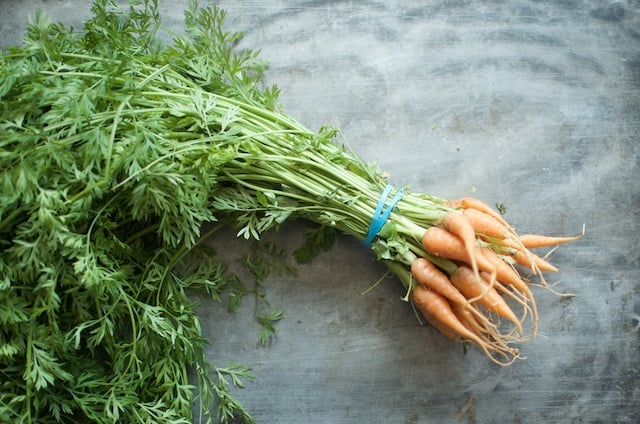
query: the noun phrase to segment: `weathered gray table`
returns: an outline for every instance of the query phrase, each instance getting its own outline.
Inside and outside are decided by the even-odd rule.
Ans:
[[[638,1],[366,1],[223,1],[216,2],[228,11],[228,28],[246,32],[242,46],[261,48],[271,67],[266,78],[281,87],[284,109],[313,129],[328,123],[340,127],[354,151],[392,173],[392,183],[450,198],[470,193],[490,203],[505,203],[508,218],[520,231],[567,235],[579,233],[584,222],[588,230],[582,241],[560,248],[552,257],[560,268],[558,289],[578,294],[574,299],[564,300],[544,290],[536,290],[541,317],[539,337],[521,347],[527,359],[504,369],[492,365],[477,348],[467,352],[428,328],[419,327],[397,281],[390,279],[365,296],[360,294],[385,272],[361,244],[347,237],[340,239],[335,249],[303,268],[297,278],[272,279],[268,288],[271,304],[286,311],[276,337],[267,348],[257,347],[258,328],[251,318],[251,302],[245,303],[246,314],[229,315],[216,304],[205,304],[202,310],[204,330],[213,342],[209,356],[220,365],[232,359],[252,366],[257,378],[237,394],[260,423],[495,423],[567,422],[635,423],[640,421],[640,184],[640,14]],[[0,5],[0,37],[3,46],[20,42],[27,16],[41,6],[56,20],[78,23],[89,15],[89,3],[82,0],[1,0]],[[159,1],[167,24],[179,29],[186,1]],[[302,240],[301,227],[292,225],[276,237],[292,247]],[[244,244],[231,238],[211,241],[231,255]]]

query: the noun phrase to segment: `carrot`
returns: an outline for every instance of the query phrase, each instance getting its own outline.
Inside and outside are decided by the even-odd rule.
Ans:
[[[516,250],[512,255],[515,261],[519,264],[526,267],[530,267],[536,274],[538,270],[552,272],[556,272],[559,270],[557,268],[547,261],[539,256],[533,253],[528,251]]]
[[[422,245],[426,251],[435,256],[446,258],[471,265],[471,261],[469,253],[466,249],[463,242],[453,234],[442,228],[435,226],[427,229],[424,234],[422,240]],[[480,269],[493,274],[496,270],[496,267],[482,255],[477,246],[474,246],[474,251],[473,255],[476,259]]]
[[[511,266],[497,255],[494,251],[487,247],[479,247],[477,250],[477,255],[483,258],[482,263],[486,261],[488,269],[483,269],[491,273],[495,273],[497,280],[510,285],[525,294],[530,295],[531,293],[526,283],[513,267]]]
[[[420,311],[423,318],[433,327],[439,332],[449,339],[454,341],[460,337],[459,335],[450,328],[444,324],[435,319],[432,315],[423,310]]]
[[[534,323],[533,330],[535,334],[537,327],[537,323],[538,317],[537,308],[533,294],[527,284],[520,275],[516,272],[514,268],[508,264],[493,251],[487,247],[479,248],[479,255],[494,266],[494,275],[496,276],[497,280],[512,287],[523,296],[524,301],[530,303],[530,307],[532,314],[532,319]],[[493,281],[493,274],[491,277],[491,281]]]
[[[459,261],[467,261],[469,260],[467,251],[465,250],[464,243],[457,237],[448,231],[440,227],[434,226],[427,229],[424,234],[422,240],[423,247],[430,253],[436,256]]]
[[[463,337],[481,346],[487,344],[481,338],[464,326],[456,316],[446,298],[435,291],[423,286],[418,286],[412,290],[412,299],[417,308],[424,314],[430,317],[434,320],[448,328],[459,336]]]
[[[532,330],[530,336],[526,337],[522,334],[523,338],[518,339],[524,341],[536,335],[538,322],[537,311],[532,308],[531,304],[535,305],[534,299],[526,295],[495,280],[495,277],[486,272],[481,272],[481,276],[485,282],[496,289],[506,301],[507,297],[521,306],[523,310],[523,313],[519,320],[520,323],[524,323],[527,316],[531,315],[532,325]]]
[[[475,209],[466,209],[462,212],[469,220],[472,226],[476,232],[487,236],[502,239],[509,237],[512,233],[509,228],[489,214]]]
[[[430,261],[424,258],[418,258],[411,264],[411,273],[419,284],[432,289],[444,296],[452,302],[456,304],[466,304],[466,299],[451,283],[448,276],[439,269]]]
[[[557,237],[547,236],[532,234],[524,234],[519,237],[520,241],[525,247],[530,249],[535,248],[546,247],[553,246],[559,244],[566,243],[578,240],[584,236],[584,229],[582,234],[578,236],[566,237]]]
[[[486,333],[491,334],[492,332],[488,328],[481,325],[472,312],[470,308],[460,305],[452,305],[452,310],[454,314],[463,325],[470,331],[476,334],[481,334]],[[495,329],[492,334],[496,334]],[[489,322],[486,319],[485,322]]]
[[[535,254],[525,247],[518,237],[508,237],[501,240],[494,239],[490,242],[509,249],[503,249],[505,253],[510,255],[520,265],[531,268],[534,274],[540,274],[540,271],[556,272],[559,270],[545,259]]]
[[[453,305],[452,310],[460,322],[468,329],[480,337],[491,345],[491,349],[507,351],[512,351],[507,345],[508,336],[506,337],[500,333],[496,325],[491,322],[487,317],[479,313],[477,309],[462,305]]]
[[[477,279],[468,267],[460,266],[450,277],[451,283],[466,297],[471,300],[478,299],[478,302],[491,311],[513,322],[516,326],[520,334],[523,334],[521,322],[516,316],[507,303],[489,281],[483,278]]]
[[[462,240],[473,270],[476,275],[478,275],[478,267],[475,252],[474,254],[476,239],[476,233],[469,220],[464,214],[457,212],[453,212],[446,214],[442,222],[444,228]]]
[[[465,197],[455,200],[451,200],[446,203],[451,207],[466,209],[474,209],[485,213],[491,216],[495,219],[500,222],[504,225],[510,228],[512,228],[501,215],[485,203],[478,199],[470,197]]]
[[[530,267],[536,274],[540,271],[558,272],[557,268],[551,264],[545,259],[534,254],[528,249],[553,246],[558,244],[576,241],[584,236],[585,230],[583,225],[582,233],[578,236],[564,237],[556,237],[533,234],[527,234],[519,236],[506,238],[500,241],[502,245],[516,249],[516,252],[512,255],[516,261],[521,265]]]
[[[553,272],[557,272],[558,269],[542,258],[528,251],[527,247],[517,235],[507,227],[490,215],[475,209],[464,209],[463,214],[467,216],[476,232],[482,235],[497,239],[505,246],[517,249],[512,255],[515,261],[521,265],[532,268],[537,274],[539,270]],[[528,239],[533,239],[534,235],[528,235]]]

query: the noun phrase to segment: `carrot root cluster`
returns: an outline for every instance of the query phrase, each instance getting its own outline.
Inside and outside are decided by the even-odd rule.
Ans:
[[[533,253],[530,249],[551,246],[576,240],[580,237],[553,237],[530,235],[519,236],[500,214],[479,200],[467,197],[447,203],[453,209],[445,215],[441,222],[427,229],[421,239],[425,255],[416,259],[411,266],[411,273],[415,282],[411,292],[411,299],[426,321],[446,336],[453,339],[462,339],[477,345],[496,363],[506,366],[522,356],[513,345],[535,336],[537,330],[538,312],[529,279],[524,277],[521,270],[528,269],[531,276],[538,277],[543,286],[547,286],[542,273],[558,271],[547,260]],[[531,324],[525,335],[525,323]],[[447,266],[438,266],[444,261]]]

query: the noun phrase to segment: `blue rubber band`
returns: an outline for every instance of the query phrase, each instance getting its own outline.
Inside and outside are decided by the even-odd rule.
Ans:
[[[397,192],[390,202],[386,209],[383,209],[389,195],[393,189],[393,185],[387,185],[380,197],[373,216],[365,242],[366,246],[370,246],[374,238],[380,231],[388,219],[396,203],[402,198],[404,193],[403,189],[398,190]]]

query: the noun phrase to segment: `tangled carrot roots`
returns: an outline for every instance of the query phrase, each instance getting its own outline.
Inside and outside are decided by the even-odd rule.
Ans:
[[[479,200],[471,198],[464,198],[448,203],[452,209],[439,224],[426,230],[422,239],[422,245],[427,254],[413,263],[411,272],[417,284],[413,289],[411,295],[413,302],[426,320],[442,333],[452,339],[461,338],[477,345],[495,362],[501,365],[508,365],[520,357],[519,351],[510,344],[532,338],[537,332],[538,313],[534,297],[530,289],[529,282],[518,270],[518,266],[528,268],[533,276],[538,276],[543,286],[547,286],[542,271],[557,272],[556,268],[544,259],[531,252],[532,248],[551,246],[575,240],[581,237],[549,237],[534,235],[519,236],[513,228],[495,211]],[[523,325],[530,320],[531,330],[528,336],[524,334]],[[516,307],[520,311],[517,315],[512,307]],[[507,325],[501,322],[501,318],[508,321]]]

